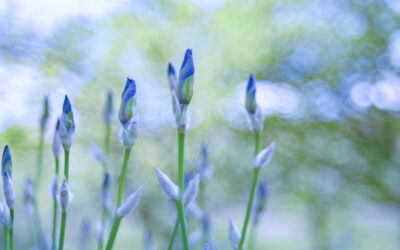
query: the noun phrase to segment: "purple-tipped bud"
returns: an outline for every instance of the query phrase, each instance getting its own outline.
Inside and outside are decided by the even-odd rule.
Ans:
[[[57,158],[61,155],[62,151],[62,143],[60,137],[59,131],[60,127],[60,119],[57,119],[57,121],[54,133],[53,140],[52,149],[54,157],[58,157]]]
[[[262,168],[266,166],[271,160],[275,149],[275,142],[272,142],[270,145],[259,153],[257,155],[254,162],[254,167],[257,168]]]
[[[212,167],[209,160],[209,152],[207,144],[203,143],[202,142],[199,158],[197,164],[197,168],[200,175],[201,181],[204,181],[210,179],[212,175]]]
[[[134,144],[138,135],[138,122],[139,120],[138,115],[136,115],[130,119],[127,123],[123,124],[121,124],[119,132],[119,139],[122,144],[127,148],[131,148]]]
[[[139,202],[142,194],[142,187],[140,187],[137,191],[130,195],[125,202],[123,202],[121,206],[116,210],[116,214],[121,217],[125,217],[135,209]]]
[[[101,203],[104,210],[109,210],[111,207],[111,177],[109,173],[106,173],[104,179],[102,186]]]
[[[65,178],[64,178],[60,189],[59,196],[59,201],[61,206],[64,211],[67,209],[70,202],[73,198],[73,195],[69,188],[68,184]]]
[[[9,228],[12,228],[13,225],[9,209],[6,202],[4,201],[0,203],[0,223],[4,224],[5,225]]]
[[[63,105],[63,108],[60,120],[59,133],[60,137],[64,150],[69,150],[71,146],[75,136],[75,123],[71,104],[67,95],[65,97]]]
[[[121,123],[124,124],[128,122],[134,115],[135,114],[136,102],[136,84],[134,80],[127,77],[127,81],[124,89],[122,95],[121,103],[119,113],[119,118]]]
[[[171,62],[170,64],[169,62],[168,67],[168,77],[169,85],[171,93],[176,93],[177,85],[177,78],[175,70]]]
[[[238,249],[240,240],[240,233],[236,225],[232,219],[230,219],[229,222],[229,238],[231,245],[235,250]]]
[[[4,194],[7,204],[10,209],[14,207],[15,201],[15,194],[13,184],[11,179],[7,171],[4,171],[3,174],[3,188]]]
[[[35,191],[35,185],[33,180],[28,178],[24,180],[23,184],[24,198],[25,202],[27,202],[34,203],[36,198]]]
[[[189,104],[191,100],[193,94],[193,90],[194,76],[195,70],[193,61],[192,50],[187,48],[184,59],[181,66],[179,73],[179,80],[177,88],[177,95],[178,99],[181,104]]]
[[[12,160],[10,150],[8,145],[6,145],[3,152],[2,159],[2,173],[7,172],[8,176],[12,179]]]
[[[48,96],[45,96],[43,103],[43,112],[41,116],[40,125],[41,131],[44,131],[46,129],[49,117],[49,101]]]
[[[103,116],[104,121],[107,125],[111,125],[114,117],[113,102],[113,93],[112,91],[108,91],[107,95],[107,99],[104,107]]]
[[[53,199],[57,199],[58,189],[58,179],[56,175],[52,180],[50,184],[48,189],[48,193],[49,197]]]
[[[186,206],[188,204],[197,198],[197,195],[199,190],[200,178],[199,174],[198,173],[195,177],[190,180],[185,191],[184,190],[183,201]]]
[[[90,147],[89,153],[90,157],[94,160],[96,160],[100,163],[104,165],[105,163],[106,165],[106,158],[101,148],[94,143],[92,143]]]
[[[162,171],[157,168],[156,171],[157,176],[160,187],[162,191],[168,199],[177,200],[178,200],[179,196],[179,190],[178,186],[173,183],[168,176],[163,173]]]
[[[246,90],[245,101],[245,106],[248,113],[253,114],[255,113],[257,108],[256,95],[256,85],[255,81],[254,76],[253,74],[250,74]]]

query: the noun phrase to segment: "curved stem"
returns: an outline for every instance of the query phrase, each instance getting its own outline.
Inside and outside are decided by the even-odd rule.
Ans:
[[[11,220],[12,226],[13,227],[9,228],[9,242],[10,250],[13,250],[14,249],[13,244],[13,235],[14,219],[14,208],[11,208],[10,210]]]
[[[126,174],[127,168],[128,163],[131,150],[131,148],[126,148],[125,151],[124,155],[124,159],[123,163],[120,177],[119,182],[118,193],[117,204],[117,208],[121,205],[123,196],[123,190],[125,183]]]
[[[174,228],[172,232],[168,246],[168,250],[172,250],[173,248],[174,243],[177,233],[179,226],[179,222],[180,222],[178,217],[177,216]]]
[[[8,227],[5,225],[3,225],[3,249],[6,250],[7,250],[8,244]]]
[[[66,226],[66,222],[67,214],[65,210],[62,211],[61,226],[59,242],[59,250],[62,250],[64,246],[65,230]]]
[[[252,205],[256,188],[260,169],[258,168],[254,168],[253,173],[252,185],[251,187],[249,199],[246,211],[246,213],[240,240],[239,245],[239,250],[242,250],[245,240],[248,223],[250,216],[252,208]],[[255,156],[258,154],[259,150],[260,139],[260,135],[259,133],[255,133]]]
[[[64,161],[64,175],[66,179],[67,183],[68,182],[69,168],[69,150],[64,150],[64,156],[65,154]]]
[[[106,250],[110,250],[114,247],[113,246],[118,230],[122,217],[118,216],[116,216],[114,220],[114,221],[110,235],[108,241],[107,240]]]

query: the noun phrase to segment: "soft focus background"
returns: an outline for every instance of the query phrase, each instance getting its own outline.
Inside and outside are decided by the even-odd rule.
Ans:
[[[66,249],[76,249],[86,237],[81,231],[82,219],[90,222],[89,238],[92,250],[96,247],[94,232],[100,216],[100,188],[102,180],[102,167],[89,157],[89,145],[94,142],[102,147],[104,134],[102,112],[107,90],[113,90],[115,98],[114,107],[119,108],[120,96],[128,75],[136,80],[140,121],[140,132],[129,164],[126,194],[144,185],[144,194],[137,210],[122,222],[115,249],[142,249],[143,231],[152,230],[156,249],[165,249],[174,220],[174,209],[160,192],[154,169],[158,167],[177,180],[177,139],[166,74],[168,61],[178,69],[187,47],[193,49],[196,70],[193,101],[190,106],[191,127],[187,134],[185,164],[187,170],[195,170],[201,142],[208,143],[215,174],[207,184],[207,202],[213,225],[213,238],[221,249],[230,249],[228,238],[228,218],[232,217],[238,225],[242,226],[252,174],[253,136],[247,127],[244,106],[244,88],[250,72],[255,73],[258,89],[257,98],[265,117],[265,128],[261,138],[263,148],[275,139],[277,147],[272,163],[261,172],[260,179],[268,182],[270,198],[258,232],[258,249],[399,249],[400,241],[400,2],[396,0],[249,0],[241,1],[213,0],[194,1],[64,0],[0,0],[0,146],[10,145],[13,157],[16,192],[16,249],[27,249],[33,245],[32,220],[26,213],[23,203],[22,184],[24,179],[35,175],[39,131],[39,121],[44,95],[50,95],[51,119],[45,138],[45,154],[39,198],[43,230],[50,235],[52,206],[47,191],[54,169],[51,144],[55,119],[59,116],[64,95],[68,94],[72,102],[77,123],[76,137],[71,150],[70,185],[75,197],[70,206],[66,237]],[[119,120],[114,118],[111,147],[111,173],[115,184],[122,164],[123,148],[118,139]]]

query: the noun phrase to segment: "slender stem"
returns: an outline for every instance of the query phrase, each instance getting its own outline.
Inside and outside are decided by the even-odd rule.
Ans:
[[[3,249],[6,250],[7,250],[8,244],[8,227],[5,225],[3,225]]]
[[[58,200],[54,199],[53,204],[53,219],[52,236],[52,250],[55,250],[56,248],[56,237],[57,219],[57,201]],[[55,171],[56,177],[58,177],[59,169],[59,159],[57,155],[55,158]]]
[[[121,205],[123,196],[123,191],[125,183],[126,173],[131,150],[131,148],[126,148],[125,151],[124,155],[124,159],[123,163],[120,177],[119,182],[118,193],[117,204],[117,208]]]
[[[172,250],[173,248],[174,243],[177,233],[179,226],[179,221],[180,223],[178,216],[176,219],[174,228],[172,232],[168,246],[168,250]]]
[[[110,156],[109,155],[109,150],[110,140],[110,136],[111,128],[109,124],[106,124],[105,131],[104,145],[104,149],[106,157]]]
[[[114,220],[114,221],[110,235],[108,241],[107,240],[106,250],[110,250],[114,247],[113,246],[118,230],[122,217],[118,216],[116,216]]]
[[[259,174],[260,168],[254,168],[253,173],[252,185],[251,187],[249,199],[247,207],[246,212],[244,223],[239,244],[239,250],[242,250],[244,245],[246,234],[248,223],[250,216],[252,208],[252,205],[256,188]],[[255,153],[253,154],[257,155],[259,151],[260,138],[260,134],[258,132],[254,134],[255,136]]]
[[[178,180],[180,192],[180,199],[177,203],[178,217],[180,221],[183,244],[185,250],[189,249],[188,239],[186,227],[184,208],[183,204],[181,200],[184,189],[184,149],[185,135],[185,131],[182,131],[178,130]]]
[[[41,128],[40,133],[38,148],[38,154],[37,163],[36,180],[36,185],[38,191],[39,189],[42,169],[43,156],[44,140],[44,132]]]
[[[12,226],[13,227],[9,228],[9,242],[10,250],[13,250],[14,249],[13,240],[13,235],[14,219],[14,208],[11,208],[10,210],[11,220]]]
[[[66,226],[67,213],[64,209],[62,212],[61,222],[61,226],[59,242],[59,248],[57,249],[62,250],[64,247],[65,230]]]
[[[69,170],[69,152],[70,154],[69,150],[64,150],[64,156],[65,154],[64,161],[64,175],[66,179],[67,183],[68,182]]]

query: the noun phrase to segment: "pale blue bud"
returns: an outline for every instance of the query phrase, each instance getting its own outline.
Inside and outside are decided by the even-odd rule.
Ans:
[[[6,145],[3,151],[2,160],[2,173],[7,172],[8,176],[12,179],[12,159],[9,147],[10,146]]]
[[[10,209],[14,207],[15,201],[15,194],[13,184],[11,179],[7,171],[4,171],[3,174],[3,188],[4,194],[7,204]]]
[[[266,166],[271,160],[275,149],[275,142],[272,142],[269,146],[257,154],[257,155],[254,162],[254,167],[257,168],[262,168]]]
[[[58,179],[56,175],[52,180],[50,184],[48,189],[48,193],[49,197],[53,199],[57,199],[58,189]]]
[[[119,132],[119,139],[122,144],[127,148],[131,148],[134,144],[138,135],[138,122],[139,120],[138,115],[136,115],[130,119],[127,123],[123,124],[121,124]]]
[[[104,121],[107,125],[111,125],[114,117],[113,102],[113,93],[112,91],[108,91],[107,94],[107,99],[104,107],[103,116]]]
[[[177,88],[177,95],[178,99],[181,104],[189,104],[191,100],[193,94],[193,90],[194,76],[195,70],[193,61],[192,50],[187,48],[184,59],[181,66],[179,73],[179,80]]]
[[[0,223],[4,224],[5,225],[9,228],[12,228],[13,225],[11,217],[9,208],[8,207],[6,202],[4,201],[3,200],[0,204]]]
[[[63,105],[63,108],[60,120],[59,133],[60,137],[64,150],[69,150],[74,139],[75,133],[75,123],[71,104],[67,95],[65,97]]]
[[[44,131],[46,129],[49,117],[49,103],[48,96],[45,96],[43,103],[43,112],[41,116],[40,125],[41,131]]]
[[[253,74],[250,74],[246,90],[245,101],[245,106],[248,113],[253,114],[255,113],[257,108],[256,95],[256,85],[255,81],[254,76]]]
[[[57,119],[57,121],[54,133],[53,140],[52,149],[54,157],[58,157],[57,158],[61,155],[62,151],[62,143],[60,137],[59,131],[60,127],[60,119]]]
[[[210,179],[212,175],[212,167],[210,163],[209,156],[209,152],[207,144],[203,143],[202,143],[201,147],[200,154],[197,164],[197,168],[200,175],[201,181],[204,181]]]
[[[127,77],[127,81],[121,97],[121,103],[119,113],[119,118],[121,123],[124,124],[128,122],[134,115],[135,114],[136,102],[136,84],[134,80]]]
[[[92,143],[89,150],[89,155],[93,160],[97,160],[98,162],[102,164],[106,164],[106,158],[101,148],[94,143]]]
[[[59,196],[59,201],[61,206],[64,211],[68,208],[69,203],[72,201],[73,197],[72,191],[71,193],[70,191],[69,186],[65,178],[64,178],[60,189]]]
[[[169,199],[176,200],[174,201],[178,200],[179,196],[179,190],[178,186],[173,183],[168,176],[163,173],[162,171],[157,168],[156,171],[157,176],[160,187],[165,196]]]
[[[265,209],[267,199],[268,195],[268,191],[266,182],[260,182],[257,189],[255,206],[254,209],[254,221],[255,225],[257,222],[258,224],[259,218]]]
[[[207,242],[204,246],[203,250],[210,250],[209,244]]]
[[[197,198],[197,195],[199,190],[200,178],[199,174],[198,173],[195,177],[190,180],[185,191],[184,190],[183,201],[186,206],[188,204]]]
[[[101,221],[98,221],[96,227],[96,239],[98,243],[103,242],[103,225]]]
[[[142,188],[141,186],[138,190],[129,196],[126,201],[124,201],[120,207],[116,210],[116,214],[121,217],[125,217],[135,209],[139,202],[142,194]]]
[[[109,173],[106,173],[104,179],[102,186],[101,203],[104,210],[109,210],[111,207],[111,177]]]
[[[171,93],[176,93],[177,85],[177,78],[175,70],[172,64],[173,63],[169,63],[168,68],[168,77],[169,85]]]
[[[173,111],[175,118],[177,127],[180,131],[184,131],[188,122],[187,113],[187,104],[181,104],[177,98],[175,92],[173,92],[172,95],[172,99]]]
[[[229,219],[229,238],[232,248],[236,250],[237,248],[238,250],[240,239],[240,233],[236,225],[232,219]]]

